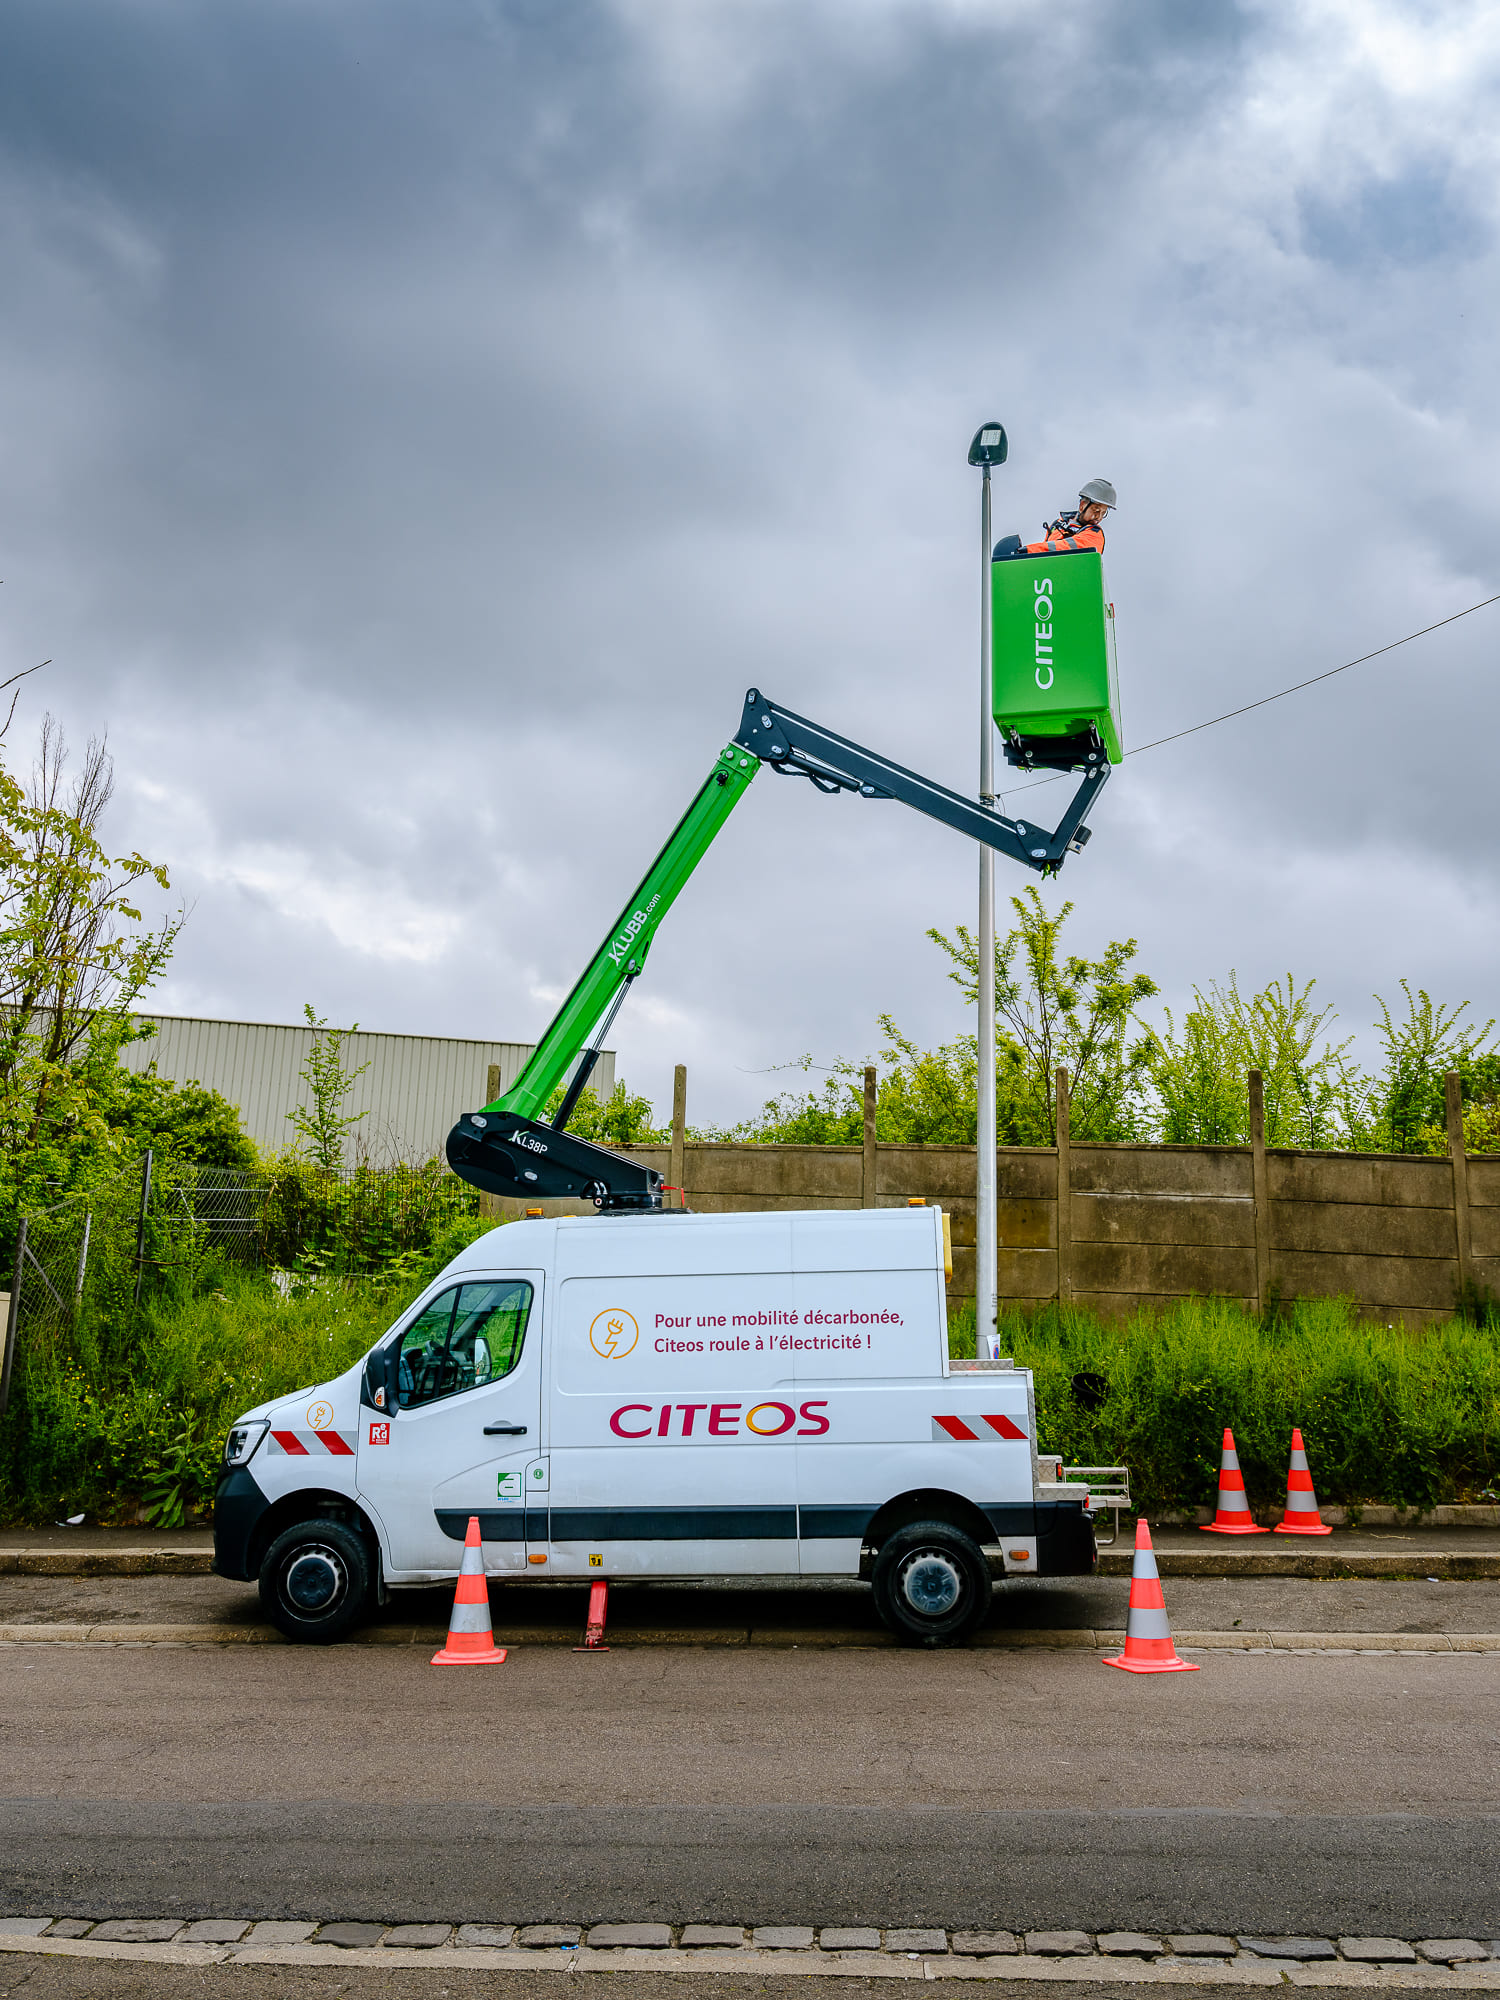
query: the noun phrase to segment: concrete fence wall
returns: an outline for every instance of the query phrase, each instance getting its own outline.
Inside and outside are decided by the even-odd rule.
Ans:
[[[1259,1310],[1278,1297],[1349,1296],[1365,1311],[1414,1322],[1451,1314],[1465,1286],[1500,1291],[1500,1157],[1470,1158],[1464,1153],[1456,1077],[1449,1088],[1450,1157],[1299,1152],[1264,1147],[1255,1077],[1251,1077],[1252,1145],[1217,1147],[1070,1143],[1064,1122],[1061,1147],[1000,1149],[997,1156],[1000,1299],[1030,1305],[1062,1298],[1112,1317],[1195,1294],[1227,1297]],[[702,1213],[800,1207],[900,1206],[915,1198],[942,1205],[952,1216],[954,1300],[974,1297],[975,1148],[876,1144],[870,1088],[863,1146],[754,1146],[687,1142],[683,1134],[685,1090],[679,1076],[673,1144],[630,1149],[685,1192],[686,1205]]]

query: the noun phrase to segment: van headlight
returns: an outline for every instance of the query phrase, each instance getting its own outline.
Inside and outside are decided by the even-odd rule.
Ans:
[[[223,1461],[227,1469],[245,1465],[253,1456],[269,1429],[269,1419],[254,1419],[240,1423],[230,1429],[224,1446]]]

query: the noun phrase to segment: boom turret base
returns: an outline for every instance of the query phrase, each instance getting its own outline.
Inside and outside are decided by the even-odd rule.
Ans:
[[[591,1201],[602,1211],[662,1209],[663,1175],[637,1162],[541,1122],[501,1111],[466,1113],[450,1132],[446,1148],[448,1163],[459,1177],[489,1193],[524,1200],[565,1197]]]

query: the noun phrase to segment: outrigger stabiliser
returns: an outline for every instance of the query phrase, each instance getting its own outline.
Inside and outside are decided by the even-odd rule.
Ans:
[[[1044,875],[1056,874],[1068,852],[1079,852],[1090,837],[1085,821],[1110,775],[1109,759],[1096,734],[1063,740],[1083,782],[1054,830],[1004,816],[788,710],[752,688],[746,696],[739,728],[514,1082],[494,1102],[460,1118],[446,1141],[448,1163],[461,1178],[487,1192],[524,1201],[568,1197],[590,1201],[601,1211],[662,1209],[664,1176],[642,1163],[566,1132],[630,985],[640,974],[660,923],[763,763],[784,775],[804,776],[824,793],[850,792],[868,800],[896,800]],[[549,1122],[542,1114],[566,1077],[567,1087]],[[1056,741],[1036,757],[1037,764],[1059,761]]]

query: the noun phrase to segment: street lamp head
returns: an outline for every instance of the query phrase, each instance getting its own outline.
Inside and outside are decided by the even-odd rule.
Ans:
[[[990,422],[982,425],[975,435],[968,452],[968,464],[975,466],[993,466],[1005,463],[1008,448],[1005,430],[998,422]]]

